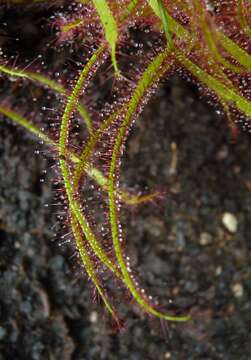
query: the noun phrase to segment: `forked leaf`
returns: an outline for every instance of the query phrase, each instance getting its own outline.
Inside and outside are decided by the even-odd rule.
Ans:
[[[67,99],[67,101],[62,118],[60,127],[58,147],[59,155],[59,164],[69,205],[70,216],[75,216],[84,234],[87,241],[94,252],[103,264],[105,264],[116,276],[121,277],[119,272],[100,245],[91,229],[87,219],[82,212],[80,205],[73,196],[70,172],[67,165],[66,155],[67,157],[67,146],[69,135],[69,130],[71,119],[79,99],[81,92],[87,85],[89,80],[90,74],[93,74],[93,70],[97,68],[100,56],[103,54],[104,46],[100,46],[93,54],[82,70],[70,96]]]
[[[111,50],[111,57],[113,66],[115,70],[115,73],[117,74],[119,73],[119,69],[117,64],[116,55],[116,45],[118,37],[118,33],[117,24],[113,15],[106,1],[107,0],[93,0],[93,2],[98,13],[104,29],[105,35],[105,37],[110,46]]]
[[[95,286],[108,311],[112,316],[119,326],[119,320],[114,311],[108,300],[106,295],[95,272],[95,266],[93,262],[88,253],[88,251],[85,247],[84,243],[82,239],[80,230],[76,219],[74,215],[73,215],[71,219],[71,227],[76,241],[76,245],[78,249],[80,256],[86,271],[89,277]]]
[[[43,85],[44,85],[57,93],[61,94],[66,97],[68,92],[66,88],[64,88],[61,84],[46,76],[39,73],[29,71],[15,68],[11,68],[0,64],[0,74],[3,73],[12,77],[19,77],[33,81],[35,81]],[[83,104],[78,104],[77,107],[79,113],[84,121],[89,132],[92,133],[92,120],[87,110]]]
[[[58,143],[42,131],[35,125],[25,118],[12,110],[5,107],[0,104],[0,114],[4,115],[15,123],[18,124],[37,137],[41,140],[47,145],[57,150],[58,150]],[[133,195],[126,191],[118,188],[117,194],[121,199],[125,203],[129,205],[138,205],[144,202],[150,201],[160,194],[159,192],[154,192],[149,194],[141,195]],[[100,170],[87,164],[84,169],[87,175],[92,179],[105,190],[107,189],[108,183],[107,179]],[[68,150],[66,155],[68,160],[70,160],[74,165],[78,164],[82,160],[76,154]]]

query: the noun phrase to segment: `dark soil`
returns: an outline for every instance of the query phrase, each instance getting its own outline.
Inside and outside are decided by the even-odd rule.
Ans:
[[[136,189],[167,189],[166,196],[152,204],[125,210],[124,222],[126,226],[127,248],[141,282],[150,294],[157,297],[161,304],[185,313],[191,313],[193,320],[185,324],[151,322],[134,306],[124,303],[122,309],[126,329],[121,333],[114,330],[102,305],[93,302],[88,282],[72,259],[66,247],[59,247],[54,240],[52,227],[56,216],[54,208],[43,205],[53,203],[52,184],[52,172],[45,157],[33,154],[38,147],[36,140],[23,130],[14,126],[0,117],[0,331],[0,360],[69,360],[142,360],[161,359],[182,360],[208,359],[245,360],[251,359],[251,199],[250,195],[251,187],[250,137],[244,133],[240,134],[235,145],[231,141],[231,134],[225,122],[213,108],[202,102],[195,89],[179,78],[175,77],[162,86],[137,123],[129,138],[123,164],[122,177],[124,186]],[[231,233],[222,222],[225,213],[231,213],[238,223],[237,230]],[[41,182],[44,169],[48,174],[45,182]]]

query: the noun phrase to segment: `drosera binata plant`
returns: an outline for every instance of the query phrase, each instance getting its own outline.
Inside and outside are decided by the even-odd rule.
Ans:
[[[3,61],[0,65],[0,71],[3,77],[35,83],[58,95],[61,108],[53,125],[53,132],[41,130],[34,120],[29,120],[4,103],[0,105],[0,112],[35,135],[47,145],[53,148],[57,158],[61,185],[60,193],[67,211],[68,222],[81,263],[112,317],[119,325],[120,321],[113,300],[105,284],[105,273],[109,273],[139,306],[144,311],[148,314],[161,319],[173,321],[186,321],[190,319],[189,315],[177,315],[160,311],[158,307],[139,285],[132,271],[130,261],[126,254],[124,236],[120,219],[122,204],[135,205],[154,199],[158,192],[137,196],[131,194],[120,187],[120,166],[127,138],[131,128],[162,80],[175,72],[183,74],[187,79],[197,84],[202,94],[214,102],[218,108],[222,109],[234,134],[241,128],[251,132],[251,40],[250,36],[251,18],[250,1],[243,0],[216,1],[190,0],[153,0],[91,1],[79,0],[56,12],[53,23],[57,30],[57,40],[59,45],[67,41],[73,45],[80,40],[87,50],[79,65],[79,74],[70,87],[66,86],[50,77],[28,68],[22,70]],[[109,100],[98,105],[91,97],[96,90],[98,78],[103,74],[112,78]],[[100,205],[96,213],[90,210],[88,202],[96,197]],[[135,33],[140,33],[143,40],[136,42],[134,38]],[[21,10],[26,1],[19,1]],[[46,7],[46,1],[41,1],[42,6]],[[99,231],[100,225],[105,231]],[[88,198],[84,196],[87,190]],[[97,111],[93,111],[96,105]]]

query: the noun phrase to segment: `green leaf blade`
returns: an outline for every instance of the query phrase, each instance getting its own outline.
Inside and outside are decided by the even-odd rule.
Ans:
[[[105,33],[105,37],[110,46],[111,50],[111,57],[113,66],[116,74],[119,74],[119,70],[116,58],[116,46],[118,38],[118,30],[116,21],[106,1],[107,0],[93,0],[94,5],[97,11],[99,16]]]
[[[172,38],[170,30],[168,16],[167,11],[164,5],[162,0],[148,0],[148,2],[151,7],[155,13],[160,19],[162,23],[165,33],[167,41],[167,43],[171,48],[172,46]]]

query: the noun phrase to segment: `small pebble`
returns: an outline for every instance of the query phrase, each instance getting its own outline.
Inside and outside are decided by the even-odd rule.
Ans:
[[[21,245],[20,242],[16,241],[15,241],[14,245],[15,249],[20,249]]]
[[[228,156],[228,148],[225,146],[223,146],[218,152],[216,155],[217,160],[221,161],[226,159]]]
[[[225,227],[228,231],[232,233],[236,233],[238,226],[238,221],[236,217],[231,213],[227,212],[223,214],[222,218],[222,222]]]
[[[212,244],[212,238],[211,234],[204,232],[200,234],[200,238],[199,241],[200,245],[205,246],[210,244],[211,242]]]
[[[243,296],[244,291],[243,286],[241,283],[237,283],[232,285],[232,290],[234,294],[234,296],[238,298]]]
[[[215,270],[215,272],[216,276],[220,276],[222,273],[222,267],[221,266],[217,266]]]
[[[170,352],[166,352],[164,356],[166,360],[167,359],[171,359],[171,353]]]
[[[93,311],[92,313],[91,311],[90,318],[90,322],[93,323],[97,323],[98,319],[98,315],[97,312]]]

